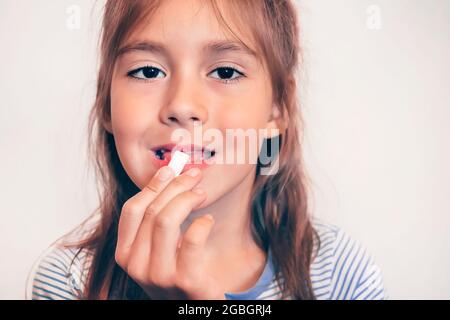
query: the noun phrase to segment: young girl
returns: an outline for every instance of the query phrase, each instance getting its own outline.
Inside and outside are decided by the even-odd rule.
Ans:
[[[307,177],[303,169],[301,151],[301,120],[296,97],[296,75],[299,64],[298,24],[294,4],[287,0],[253,0],[245,1],[157,0],[139,1],[115,0],[106,2],[101,39],[101,56],[96,99],[90,118],[90,136],[102,189],[100,206],[94,215],[73,232],[53,244],[36,263],[29,277],[28,296],[34,299],[386,299],[381,273],[368,253],[340,229],[312,218],[307,207]],[[216,140],[201,138],[200,144],[184,146],[173,141],[174,132],[181,129],[192,134],[199,126],[203,132],[214,130],[224,134],[228,130],[266,130],[263,139],[258,139],[258,152],[262,152],[262,146],[281,142],[274,152],[277,166],[270,174],[263,173],[263,161],[241,163],[219,162],[230,152],[249,155],[249,146],[223,146]],[[200,157],[200,163],[188,165],[178,177],[166,164],[175,149],[188,152],[192,159]]]

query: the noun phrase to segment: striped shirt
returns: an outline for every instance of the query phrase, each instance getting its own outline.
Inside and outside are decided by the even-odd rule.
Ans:
[[[318,233],[321,244],[318,248],[316,242],[314,248],[317,254],[311,265],[311,281],[316,298],[320,300],[382,300],[388,298],[384,285],[381,271],[365,248],[337,226],[324,223],[314,218],[313,225]],[[83,292],[92,255],[87,252],[83,251],[72,261],[77,251],[75,248],[66,248],[59,245],[53,245],[44,252],[35,264],[28,277],[26,298],[35,300],[42,299],[59,299],[70,300],[83,298]],[[277,282],[275,276],[271,250],[269,249],[267,261],[262,273],[254,286],[247,291],[235,293],[229,292],[225,293],[226,299],[255,300],[277,300],[281,298],[281,282]]]

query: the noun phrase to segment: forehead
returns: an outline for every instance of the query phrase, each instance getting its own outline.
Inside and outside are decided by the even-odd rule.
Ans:
[[[225,5],[222,1],[218,1],[219,10],[232,32],[218,19],[210,1],[198,0],[163,0],[158,8],[149,15],[124,42],[119,49],[119,55],[134,50],[142,50],[165,54],[168,48],[182,52],[186,52],[201,49],[203,53],[215,53],[232,52],[259,58],[250,32],[244,26],[240,25],[229,11],[229,7]],[[245,44],[241,43],[238,39],[242,40]],[[233,36],[233,33],[238,37]]]

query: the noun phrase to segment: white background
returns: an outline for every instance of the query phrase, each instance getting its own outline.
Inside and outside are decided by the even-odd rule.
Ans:
[[[382,270],[390,297],[396,299],[450,299],[450,142],[450,0],[373,0],[299,0],[299,4],[305,62],[301,84],[300,97],[306,122],[304,148],[307,167],[313,180],[311,205],[315,215],[340,226],[370,249]],[[83,0],[0,0],[0,156],[1,198],[0,249],[0,299],[23,299],[26,276],[34,261],[48,245],[83,219],[96,207],[95,181],[86,161],[87,116],[95,94],[97,62],[96,43],[103,1]],[[81,10],[80,29],[72,30],[67,26],[67,8],[76,4]],[[380,10],[380,29],[372,29],[374,16],[371,7]]]

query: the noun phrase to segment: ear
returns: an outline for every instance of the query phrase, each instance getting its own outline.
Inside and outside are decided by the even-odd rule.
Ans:
[[[277,104],[273,104],[271,114],[266,126],[267,132],[266,130],[265,139],[269,139],[284,133],[286,129],[286,122],[283,118],[281,114],[280,108]]]
[[[105,130],[108,132],[113,135],[112,123],[111,120],[106,120],[102,122],[102,124]]]
[[[283,116],[281,111],[282,106],[277,105],[279,104],[273,103],[272,110],[270,118],[267,124],[267,127],[269,134],[266,135],[266,138],[271,138],[277,135],[281,135],[285,133],[287,129],[289,121],[288,116],[286,111]],[[290,88],[287,89],[290,91],[295,91],[296,85],[296,80],[294,76],[290,75],[288,77],[286,85]],[[270,131],[275,131],[275,134],[270,134]],[[276,128],[277,130],[272,130]],[[278,134],[276,132],[278,130]]]

